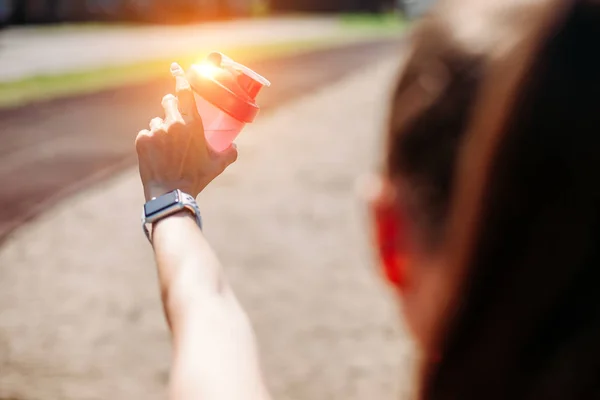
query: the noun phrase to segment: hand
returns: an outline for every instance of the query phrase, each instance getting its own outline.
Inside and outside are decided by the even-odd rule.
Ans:
[[[215,178],[237,159],[237,150],[235,145],[221,152],[216,152],[207,144],[201,119],[198,114],[192,90],[181,67],[177,64],[173,64],[170,71],[176,80],[176,96],[169,94],[163,98],[162,103],[165,113],[165,118],[155,118],[150,121],[150,130],[141,130],[136,139],[136,148],[138,156],[140,174],[147,201],[173,190],[178,189],[195,197]]]

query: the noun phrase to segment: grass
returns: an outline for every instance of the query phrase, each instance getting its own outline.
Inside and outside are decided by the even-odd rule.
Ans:
[[[185,68],[201,59],[213,49],[207,49],[174,58],[150,60],[126,65],[110,66],[75,72],[53,75],[46,75],[36,76],[14,81],[0,82],[0,108],[15,107],[24,105],[34,101],[47,100],[60,97],[89,93],[121,86],[125,84],[137,83],[152,80],[168,74],[170,64],[174,61],[178,62]],[[327,48],[347,42],[344,33],[357,28],[370,28],[370,32],[363,32],[363,37],[368,38],[370,33],[376,36],[398,32],[403,26],[402,22],[395,21],[389,16],[384,16],[376,20],[372,16],[352,15],[346,15],[339,18],[343,27],[340,35],[327,38],[295,41],[283,43],[256,45],[249,47],[233,47],[220,50],[233,58],[246,62],[260,59],[297,54],[318,49]],[[89,29],[101,28],[96,25],[89,25]]]
[[[400,30],[406,27],[407,21],[397,13],[391,12],[390,13],[376,14],[342,14],[340,17],[341,24],[346,28],[356,29],[383,30],[389,31]]]

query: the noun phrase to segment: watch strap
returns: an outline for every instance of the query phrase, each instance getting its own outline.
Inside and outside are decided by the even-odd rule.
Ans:
[[[194,197],[180,190],[176,190],[178,202],[173,204],[167,211],[162,213],[158,218],[148,218],[146,214],[146,208],[144,207],[142,215],[142,227],[144,232],[151,244],[152,242],[152,234],[148,226],[167,218],[184,210],[188,211],[194,216],[196,223],[201,230],[203,229],[203,224],[200,211],[196,201]],[[157,200],[155,199],[149,200],[151,201]]]

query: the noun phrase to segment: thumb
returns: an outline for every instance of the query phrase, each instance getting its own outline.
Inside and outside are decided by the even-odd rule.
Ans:
[[[216,159],[222,170],[225,170],[228,166],[232,164],[237,160],[238,156],[238,152],[237,145],[233,142],[228,148],[220,152],[213,152],[214,156]]]

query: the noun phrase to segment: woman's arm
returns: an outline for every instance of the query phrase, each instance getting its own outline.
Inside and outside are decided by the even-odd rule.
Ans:
[[[228,284],[218,261],[190,213],[184,212],[157,223],[153,236],[165,311],[173,333],[174,355],[171,382],[171,400],[199,399],[206,400],[258,400],[269,399],[261,376],[254,336],[249,322]]]
[[[171,376],[171,400],[263,400],[269,398],[261,375],[254,335],[248,319],[228,284],[218,260],[189,211],[183,211],[155,223],[152,234],[154,251],[157,263],[164,311],[172,333],[174,354]],[[180,67],[174,64],[172,71],[177,81],[177,96],[167,96],[162,100],[166,118],[151,120],[150,129],[139,133],[136,141],[141,177],[147,201],[175,189],[179,189],[195,197],[211,181],[237,158],[237,150],[233,147],[221,153],[215,153],[206,144],[201,122],[197,113],[192,93]]]

